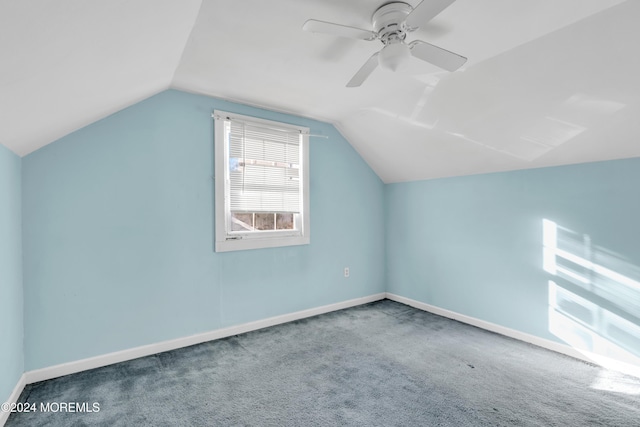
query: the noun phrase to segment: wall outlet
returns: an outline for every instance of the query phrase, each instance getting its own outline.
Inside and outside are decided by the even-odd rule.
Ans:
[[[347,278],[351,275],[350,274],[349,267],[345,267],[344,270],[344,277]]]

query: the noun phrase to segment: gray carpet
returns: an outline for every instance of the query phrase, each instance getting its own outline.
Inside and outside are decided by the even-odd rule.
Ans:
[[[640,394],[640,384],[636,378],[610,372],[583,362],[390,301],[386,300],[220,340],[29,385],[21,395],[20,401],[37,404],[56,402],[99,402],[99,413],[30,413],[12,414],[6,426],[72,426],[93,425],[116,426],[324,426],[343,425],[366,426],[640,426]],[[628,392],[615,392],[616,386]]]

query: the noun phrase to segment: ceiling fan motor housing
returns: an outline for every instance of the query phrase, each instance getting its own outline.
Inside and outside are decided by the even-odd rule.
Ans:
[[[411,5],[403,2],[393,2],[384,5],[376,10],[372,17],[373,28],[376,33],[378,38],[386,45],[401,42],[405,39],[408,29],[405,22],[406,18],[413,9]]]

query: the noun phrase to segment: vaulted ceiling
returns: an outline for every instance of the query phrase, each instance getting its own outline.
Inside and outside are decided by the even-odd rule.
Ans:
[[[640,156],[640,59],[638,52],[640,4],[638,0],[459,0],[407,38],[424,40],[470,58],[461,69],[451,74],[414,58],[407,70],[394,73],[378,68],[362,86],[348,89],[344,85],[381,44],[377,41],[360,41],[301,31],[303,23],[310,18],[370,29],[372,13],[386,0],[106,0],[89,2],[82,0],[0,0],[0,143],[23,156],[75,130],[165,89],[175,88],[332,122],[386,183]],[[421,0],[405,0],[415,7]]]

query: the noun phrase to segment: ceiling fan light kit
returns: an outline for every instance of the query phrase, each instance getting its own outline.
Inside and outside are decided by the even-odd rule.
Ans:
[[[378,59],[379,65],[383,68],[393,71],[397,71],[401,67],[406,65],[409,60],[411,55],[409,45],[402,43],[387,44],[380,52]]]
[[[411,56],[433,64],[448,71],[454,71],[460,67],[466,62],[466,58],[457,54],[422,41],[417,40],[407,44],[405,40],[407,33],[415,30],[433,18],[451,4],[455,0],[424,0],[414,8],[409,4],[402,2],[393,2],[385,4],[377,9],[372,16],[372,31],[319,20],[308,20],[303,27],[305,31],[325,33],[345,37],[369,41],[379,39],[384,45],[380,51],[373,54],[347,84],[347,88],[360,86],[379,65],[392,71],[397,71],[408,63]]]

